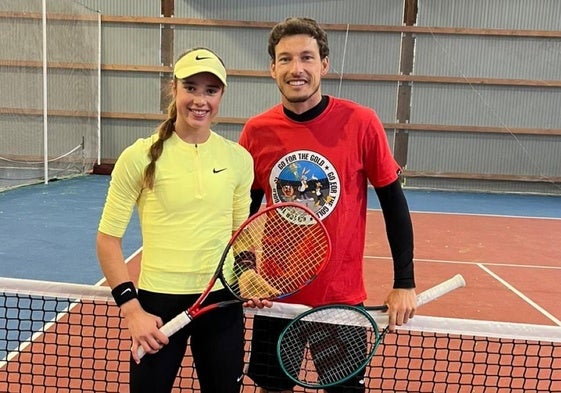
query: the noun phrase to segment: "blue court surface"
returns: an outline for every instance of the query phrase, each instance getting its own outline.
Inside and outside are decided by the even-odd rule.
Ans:
[[[17,188],[0,193],[0,276],[89,284],[94,284],[102,278],[95,251],[95,237],[110,178],[102,175],[89,175],[54,182]],[[561,219],[561,197],[526,195],[405,190],[411,212],[431,212],[494,215],[540,217]],[[135,214],[123,239],[124,255],[129,256],[142,246],[137,216]],[[372,189],[369,194],[369,209],[380,209],[375,193]]]
[[[93,284],[102,278],[95,251],[95,237],[109,182],[110,176],[89,175],[49,183],[27,186],[0,192],[0,276],[89,284]],[[130,255],[139,248],[141,243],[137,216],[135,214],[123,239],[124,256]]]
[[[490,215],[553,218],[561,218],[561,197],[557,196],[526,195],[512,194],[441,191],[410,190],[406,189],[405,193],[411,211],[424,212]],[[374,191],[369,195],[369,208],[380,209]]]

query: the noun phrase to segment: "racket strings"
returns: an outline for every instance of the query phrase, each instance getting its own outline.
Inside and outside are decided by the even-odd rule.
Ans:
[[[302,210],[298,213],[293,206],[288,213],[286,209],[273,210],[257,217],[246,225],[237,235],[232,245],[235,258],[234,274],[237,284],[231,285],[236,294],[245,299],[254,298],[277,298],[294,292],[303,287],[317,275],[328,258],[330,247],[329,241],[326,231],[317,218]]]
[[[314,388],[332,386],[348,379],[365,369],[382,337],[375,322],[363,312],[352,307],[342,306],[329,306],[313,310],[306,315],[291,322],[288,328],[282,334],[278,344],[278,353],[280,362],[286,373],[300,385]]]

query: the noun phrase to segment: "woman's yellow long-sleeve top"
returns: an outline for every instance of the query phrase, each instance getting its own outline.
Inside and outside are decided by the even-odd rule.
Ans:
[[[138,287],[152,292],[175,294],[190,294],[202,292],[216,268],[225,247],[232,234],[249,215],[250,189],[253,179],[253,161],[248,152],[236,143],[213,132],[205,143],[196,145],[184,143],[175,133],[165,142],[162,155],[156,162],[156,172],[153,190],[142,189],[142,181],[145,168],[149,162],[148,152],[158,135],[138,140],[123,151],[115,165],[99,227],[100,232],[117,237],[123,236],[129,223],[135,206],[137,205],[143,244],[141,268]]]

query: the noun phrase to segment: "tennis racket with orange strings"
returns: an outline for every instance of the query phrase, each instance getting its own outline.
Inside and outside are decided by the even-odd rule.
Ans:
[[[231,238],[223,252],[217,268],[204,291],[193,305],[179,314],[159,329],[169,337],[188,324],[196,317],[216,309],[257,298],[261,299],[276,300],[292,295],[314,280],[329,260],[331,249],[331,242],[324,225],[313,211],[306,207],[296,203],[287,202],[273,205],[263,209],[246,220]],[[218,281],[233,294],[237,299],[201,306]],[[137,351],[139,358],[145,355],[144,349],[140,346]]]

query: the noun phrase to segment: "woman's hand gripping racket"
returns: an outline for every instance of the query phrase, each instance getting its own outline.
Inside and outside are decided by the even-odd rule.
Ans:
[[[304,387],[318,389],[326,388],[343,383],[364,370],[370,362],[389,327],[386,327],[381,333],[373,316],[367,310],[387,311],[387,306],[359,307],[344,305],[329,305],[311,309],[301,314],[289,323],[279,337],[277,345],[277,356],[284,373],[297,384]],[[461,274],[456,276],[417,295],[417,306],[425,304],[453,290],[465,286],[465,282]],[[388,326],[388,315],[384,314],[384,325]]]
[[[217,268],[207,287],[194,304],[187,310],[179,314],[159,329],[168,337],[171,336],[198,316],[215,309],[257,298],[272,300],[280,299],[295,293],[312,281],[323,268],[329,259],[331,251],[331,244],[326,228],[313,211],[299,204],[287,202],[273,205],[262,210],[245,221],[232,237],[224,250]],[[225,301],[200,308],[218,280],[235,296],[237,300]],[[145,356],[144,348],[138,347],[138,358]]]

